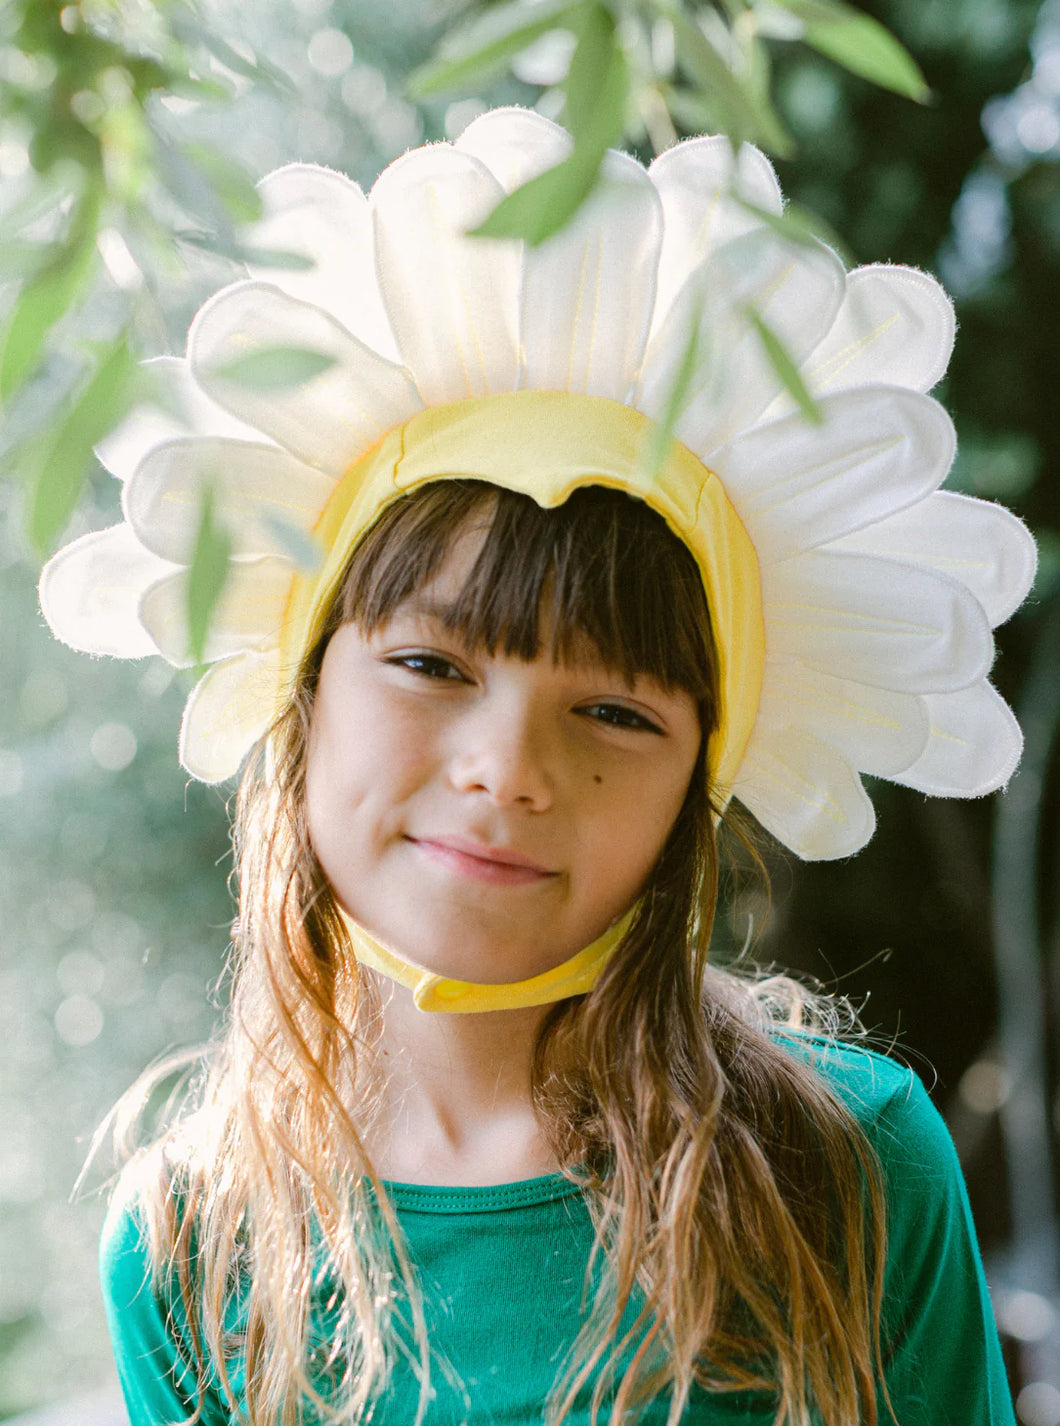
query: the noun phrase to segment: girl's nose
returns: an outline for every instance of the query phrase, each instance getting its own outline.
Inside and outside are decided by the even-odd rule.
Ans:
[[[549,751],[547,733],[528,705],[512,699],[487,700],[462,722],[459,740],[450,761],[450,778],[457,790],[484,793],[500,806],[522,806],[528,810],[545,810],[551,803],[554,789],[553,758]]]

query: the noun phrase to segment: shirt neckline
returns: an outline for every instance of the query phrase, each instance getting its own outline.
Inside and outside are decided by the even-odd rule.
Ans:
[[[528,1179],[492,1185],[427,1185],[384,1180],[382,1185],[392,1204],[398,1211],[429,1213],[486,1213],[522,1208],[580,1195],[582,1189],[559,1172]]]

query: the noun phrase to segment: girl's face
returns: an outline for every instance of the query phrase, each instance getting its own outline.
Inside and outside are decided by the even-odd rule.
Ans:
[[[341,906],[384,945],[436,973],[483,984],[519,981],[551,969],[590,943],[633,904],[660,853],[681,807],[697,758],[701,734],[694,697],[639,675],[632,685],[588,650],[583,662],[557,663],[546,653],[530,662],[471,648],[444,624],[444,611],[457,597],[481,540],[468,533],[432,580],[370,635],[348,622],[334,633],[324,655],[312,719],[307,766],[307,809],[312,846]]]

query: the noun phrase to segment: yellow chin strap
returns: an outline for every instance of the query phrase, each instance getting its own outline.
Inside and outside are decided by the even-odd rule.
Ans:
[[[764,662],[764,633],[758,560],[753,544],[718,478],[690,450],[674,440],[661,467],[653,472],[647,464],[654,422],[636,409],[608,399],[553,391],[520,391],[473,398],[428,408],[392,430],[346,472],[327,502],[314,533],[325,555],[318,569],[295,578],[284,623],[283,664],[292,685],[306,652],[315,645],[354,548],[387,504],[423,484],[444,479],[477,479],[528,495],[544,508],[559,507],[579,486],[600,485],[624,491],[651,506],[693,553],[701,573],[712,623],[720,698],[718,725],[708,744],[707,759],[716,795],[726,802],[757,717]],[[590,946],[545,975],[513,984],[477,985],[436,976],[375,942],[363,929],[348,923],[357,958],[412,990],[420,1009],[476,1011],[546,1003],[587,991],[626,930],[626,917]]]
[[[629,911],[587,947],[555,968],[519,982],[488,984],[463,981],[439,975],[414,964],[380,943],[346,913],[341,914],[357,960],[412,991],[414,1003],[419,1010],[467,1013],[538,1006],[590,991],[602,969],[632,924],[635,908]]]

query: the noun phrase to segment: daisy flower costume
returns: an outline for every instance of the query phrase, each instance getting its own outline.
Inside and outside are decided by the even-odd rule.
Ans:
[[[1022,741],[1013,715],[989,683],[994,629],[1020,605],[1034,577],[1035,547],[1022,523],[1002,507],[941,489],[955,455],[954,425],[930,392],[945,372],[955,332],[951,303],[932,277],[904,266],[870,265],[849,272],[823,243],[790,241],[776,227],[783,199],[767,159],[709,136],[682,141],[646,167],[618,151],[607,154],[600,185],[569,226],[540,246],[469,236],[506,194],[568,155],[570,136],[533,111],[501,109],[476,119],[456,142],[417,147],[387,167],[368,195],[339,172],[295,163],[266,177],[253,251],[296,253],[304,264],[256,268],[208,300],[191,325],[185,358],[154,361],[170,401],[138,411],[100,447],[103,462],[123,483],[123,521],[62,548],[44,570],[39,596],[57,637],[88,653],[190,664],[186,593],[204,491],[232,541],[231,564],[179,734],[182,766],[207,783],[230,778],[282,709],[357,543],[388,504],[427,482],[468,477],[522,492],[552,508],[583,484],[615,487],[649,504],[694,554],[706,591],[718,661],[721,715],[706,761],[721,801],[736,798],[773,837],[804,859],[847,858],[870,840],[875,821],[862,773],[942,796],[977,797],[1002,787],[1016,768]],[[901,1426],[939,1426],[931,1375],[962,1383],[945,1419],[966,1426],[1013,1420],[963,1185],[947,1135],[914,1075],[868,1052],[834,1049],[821,1059],[868,1132],[890,1182],[887,1311],[894,1331],[887,1381]],[[393,1197],[412,1252],[447,1293],[475,1310],[438,1318],[443,1353],[473,1390],[473,1410],[443,1381],[427,1421],[537,1421],[568,1318],[578,1318],[588,1227],[549,1278],[533,1245],[569,1220],[576,1190],[561,1177],[487,1189],[432,1190],[396,1184]],[[145,1251],[131,1219],[119,1220],[105,1250],[113,1328],[133,1423],[171,1419],[191,1402],[179,1323],[161,1294],[141,1293]],[[430,974],[353,928],[357,956],[411,989],[423,1011],[478,1010],[544,1003],[590,990],[617,937],[605,937],[553,972],[519,984],[483,987]],[[243,377],[251,360],[280,348],[320,357],[306,378],[268,389]],[[769,1405],[707,1395],[681,1419],[707,1423],[772,1421]],[[762,329],[782,343],[820,412],[808,421],[776,372]],[[397,1379],[379,1421],[412,1421],[417,1407]],[[896,1324],[911,1283],[919,1306],[902,1329]],[[937,1191],[925,1198],[912,1180],[934,1174]],[[541,1322],[540,1342],[526,1346],[525,1322]],[[661,420],[674,432],[669,444],[653,440]]]

